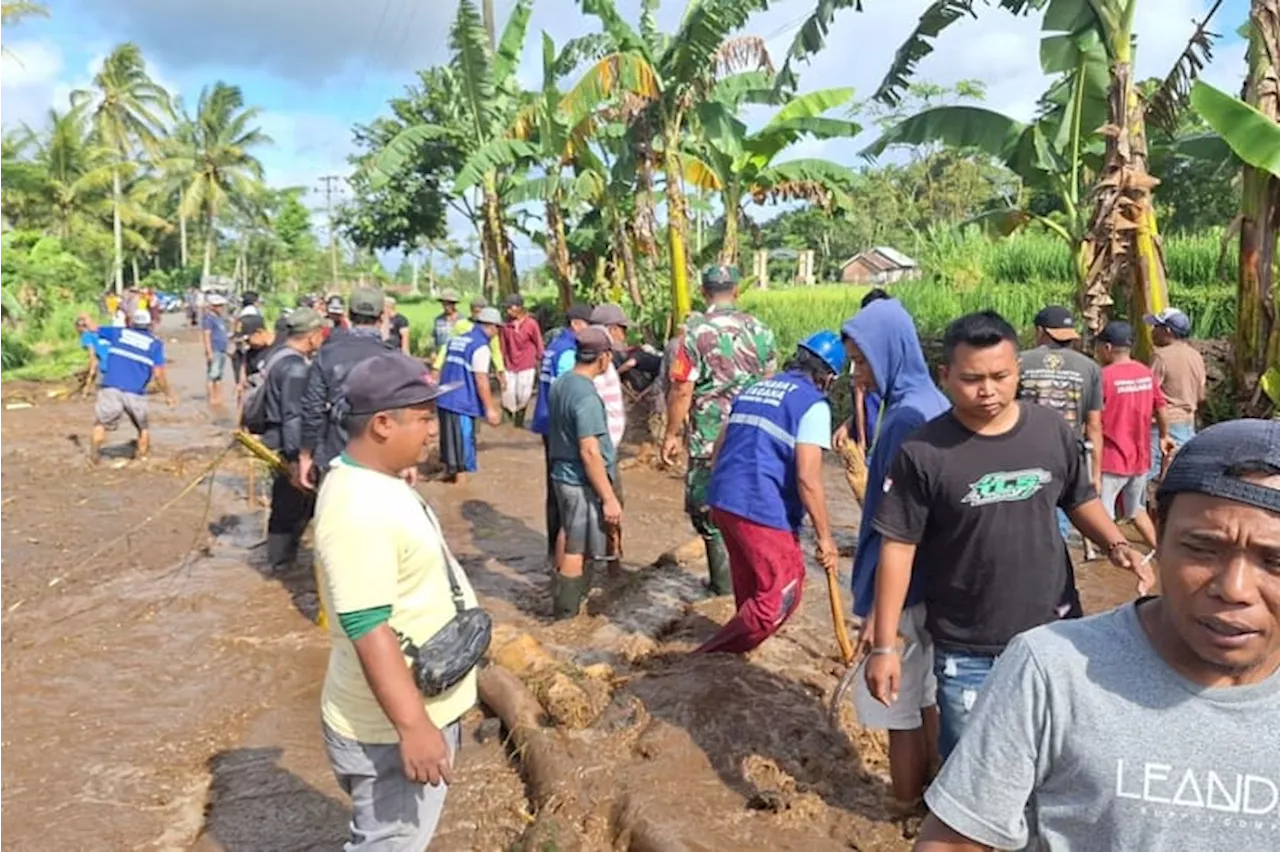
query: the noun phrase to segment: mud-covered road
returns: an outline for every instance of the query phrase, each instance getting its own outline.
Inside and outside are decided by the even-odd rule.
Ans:
[[[317,702],[327,654],[327,638],[313,623],[315,596],[309,562],[288,576],[266,576],[262,561],[263,511],[248,504],[248,461],[236,451],[225,454],[231,423],[204,405],[201,354],[194,335],[170,316],[164,325],[179,406],[153,405],[153,452],[146,464],[108,458],[96,469],[85,464],[93,401],[57,398],[47,387],[5,384],[2,424],[2,571],[3,848],[17,850],[185,849],[274,852],[340,849],[348,812],[321,749]],[[494,654],[517,671],[549,710],[548,733],[566,771],[554,800],[547,802],[481,707],[469,714],[458,770],[433,850],[515,849],[544,812],[555,809],[572,834],[535,848],[788,849],[906,849],[906,824],[891,819],[882,739],[862,732],[848,709],[838,730],[827,721],[825,705],[840,672],[822,576],[811,572],[802,610],[774,639],[748,658],[691,658],[687,653],[729,616],[731,601],[701,599],[702,566],[696,561],[653,564],[693,536],[682,513],[680,481],[637,458],[625,472],[627,541],[624,570],[596,591],[585,615],[570,623],[550,624],[541,518],[541,447],[534,436],[506,427],[481,434],[479,474],[466,486],[423,485],[483,601],[502,626]],[[1107,565],[1085,565],[1079,573],[1087,609],[1095,611],[1130,596],[1130,583]],[[828,483],[842,544],[852,545],[858,512],[834,467]],[[216,474],[168,506],[200,471],[222,456]],[[638,825],[660,826],[661,846],[638,830]]]

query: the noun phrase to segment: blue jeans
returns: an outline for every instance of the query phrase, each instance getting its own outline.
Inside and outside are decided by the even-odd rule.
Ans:
[[[940,756],[944,762],[958,742],[964,730],[975,702],[997,658],[992,655],[982,655],[935,646],[934,670],[937,680],[937,694],[940,717],[939,750]]]
[[[1169,432],[1178,449],[1196,435],[1194,422],[1183,422],[1181,423],[1170,423]],[[1162,463],[1158,428],[1153,426],[1152,431],[1152,466],[1150,476],[1152,480],[1159,479]]]

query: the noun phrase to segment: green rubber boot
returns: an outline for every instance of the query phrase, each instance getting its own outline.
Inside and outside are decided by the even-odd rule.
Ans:
[[[588,589],[588,578],[584,576],[574,577],[568,577],[558,574],[553,574],[553,617],[558,620],[577,616]]]
[[[733,594],[729,557],[722,538],[717,536],[704,539],[709,571],[708,590],[715,596]]]

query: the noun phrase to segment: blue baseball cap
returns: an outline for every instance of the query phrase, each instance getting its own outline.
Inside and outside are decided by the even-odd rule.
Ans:
[[[1143,319],[1149,326],[1165,328],[1176,336],[1182,338],[1189,336],[1191,331],[1191,321],[1185,313],[1175,308],[1167,308],[1155,314],[1147,314]]]

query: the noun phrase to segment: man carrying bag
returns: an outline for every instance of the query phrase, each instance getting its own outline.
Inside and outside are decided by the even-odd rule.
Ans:
[[[489,625],[465,576],[448,549],[435,516],[399,473],[416,462],[436,433],[434,401],[445,390],[428,380],[424,365],[400,353],[385,352],[356,365],[345,381],[348,444],[321,484],[316,509],[316,548],[322,604],[330,619],[332,650],[321,699],[325,746],[338,782],[352,799],[353,813],[346,851],[426,850],[440,818],[460,737],[460,717],[477,702],[475,666],[488,646]]]

